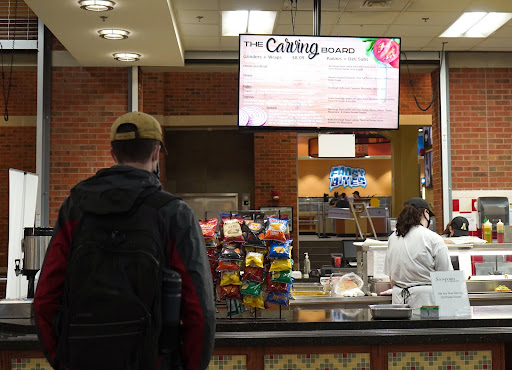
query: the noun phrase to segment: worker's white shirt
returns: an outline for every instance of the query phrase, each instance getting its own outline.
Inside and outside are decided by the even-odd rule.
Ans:
[[[398,237],[395,232],[389,237],[389,244],[386,257],[384,270],[395,284],[393,291],[393,303],[404,303],[401,294],[402,288],[410,288],[411,297],[407,303],[414,307],[433,304],[433,298],[431,287],[425,287],[431,284],[430,271],[449,271],[453,270],[447,247],[444,241],[439,235],[420,225],[412,227],[405,237]]]

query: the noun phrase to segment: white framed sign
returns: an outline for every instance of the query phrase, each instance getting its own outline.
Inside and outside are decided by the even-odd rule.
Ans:
[[[471,312],[466,282],[463,271],[436,271],[430,273],[434,297],[435,304],[439,306],[439,315],[441,316],[450,317],[471,315]]]

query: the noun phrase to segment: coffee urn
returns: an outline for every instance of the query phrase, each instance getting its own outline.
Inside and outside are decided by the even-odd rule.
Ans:
[[[24,228],[24,238],[22,239],[23,267],[21,268],[19,259],[15,259],[15,271],[17,276],[21,274],[26,276],[28,280],[28,291],[27,298],[34,298],[35,276],[42,266],[46,251],[52,236],[53,228],[38,227],[40,228]]]

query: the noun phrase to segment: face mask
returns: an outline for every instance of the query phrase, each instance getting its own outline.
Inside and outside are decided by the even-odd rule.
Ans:
[[[153,175],[154,173],[159,180],[160,178],[160,169],[158,161],[156,167],[157,168],[153,171]]]
[[[429,215],[429,217],[427,221],[427,228],[429,228],[431,220],[431,217],[429,212],[427,210],[427,212]]]

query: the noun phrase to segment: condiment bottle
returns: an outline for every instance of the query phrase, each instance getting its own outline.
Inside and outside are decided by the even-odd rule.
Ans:
[[[504,224],[500,219],[498,223],[497,224],[497,242],[500,243],[504,243]]]
[[[307,252],[303,254],[305,254],[304,265],[304,278],[309,278],[310,268],[310,262],[308,253]]]
[[[482,225],[483,233],[484,240],[488,243],[492,243],[492,225],[490,221],[485,218],[484,220],[484,224]]]

